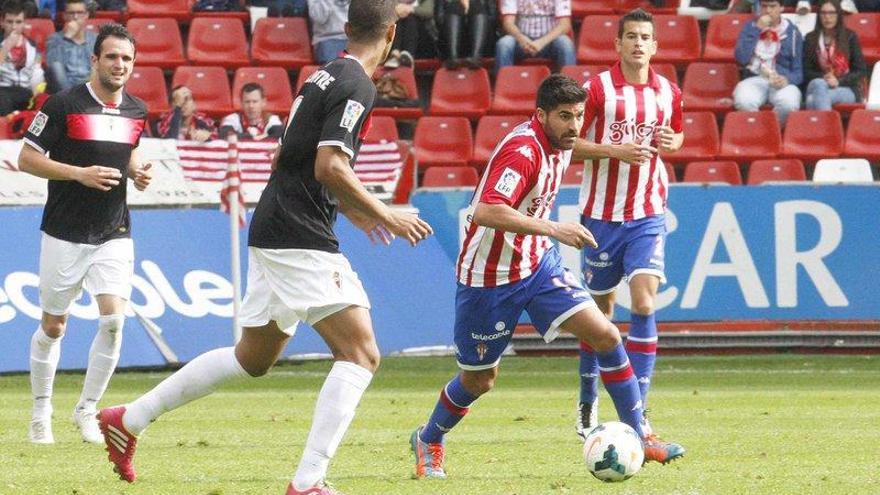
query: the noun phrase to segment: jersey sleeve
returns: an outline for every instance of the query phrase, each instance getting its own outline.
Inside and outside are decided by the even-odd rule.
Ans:
[[[34,117],[23,138],[25,142],[42,153],[46,153],[53,148],[60,138],[65,135],[67,127],[65,106],[63,97],[53,96],[48,99],[40,110]]]
[[[683,130],[682,118],[683,114],[683,102],[682,93],[679,87],[675,84],[671,85],[672,99],[671,107],[672,113],[670,120],[670,126],[675,133],[681,133]]]
[[[567,17],[571,17],[572,14],[571,9],[571,0],[556,0],[555,5],[555,17],[558,18]]]
[[[517,15],[518,9],[517,0],[500,0],[500,11],[501,15]]]
[[[480,196],[480,202],[490,204],[505,204],[512,207],[518,204],[525,192],[530,190],[536,179],[536,175],[540,168],[541,153],[535,144],[512,139],[501,149],[491,161],[487,172],[488,176]]]
[[[324,120],[318,146],[337,146],[351,158],[354,156],[358,137],[361,129],[370,113],[372,108],[375,92],[372,82],[366,79],[344,80],[336,82],[327,95]]]
[[[594,77],[587,80],[583,87],[587,93],[585,104],[584,122],[581,131],[581,138],[585,138],[588,131],[594,121],[600,112],[604,111],[604,103],[601,89],[602,85],[598,78]]]

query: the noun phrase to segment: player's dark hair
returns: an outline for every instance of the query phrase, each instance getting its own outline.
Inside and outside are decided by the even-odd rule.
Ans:
[[[265,94],[263,87],[259,83],[250,82],[243,85],[240,91],[240,96],[244,97],[244,94],[249,93],[255,91],[259,91],[262,98]]]
[[[586,100],[586,91],[575,81],[569,77],[561,74],[553,74],[544,79],[538,89],[537,94],[536,106],[542,109],[546,112],[550,112],[561,105],[581,103]]]
[[[395,8],[398,0],[352,0],[349,6],[348,15],[348,23],[351,29],[351,41],[358,42],[372,42],[382,38],[390,25],[396,24],[397,18]]]
[[[2,10],[0,10],[0,20],[7,15],[16,16],[20,14],[26,14],[26,9],[23,3],[19,1],[15,0],[10,0],[2,4]]]
[[[619,20],[617,38],[620,39],[623,37],[625,24],[628,22],[644,22],[651,23],[652,27],[654,26],[654,19],[652,14],[640,8],[637,8],[623,15]]]
[[[99,30],[94,47],[93,52],[96,57],[100,58],[102,47],[104,40],[110,37],[126,40],[128,40],[132,45],[135,56],[137,51],[135,40],[129,31],[122,25],[114,22],[110,22],[102,25]]]

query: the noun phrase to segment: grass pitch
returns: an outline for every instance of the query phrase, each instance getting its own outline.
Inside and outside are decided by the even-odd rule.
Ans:
[[[573,415],[577,392],[576,358],[505,358],[496,389],[476,403],[468,417],[447,437],[448,481],[414,480],[408,436],[429,415],[441,387],[457,370],[452,358],[386,358],[331,466],[330,481],[348,495],[424,494],[429,495],[653,494],[712,495],[745,494],[876,494],[880,492],[880,367],[879,357],[781,355],[752,357],[661,357],[650,399],[653,426],[666,438],[681,442],[689,450],[684,459],[666,466],[647,464],[635,478],[620,484],[604,484],[592,478],[581,461],[581,446],[573,431]],[[32,446],[27,440],[30,399],[27,375],[0,377],[0,494],[102,495],[109,494],[185,495],[282,494],[305,442],[316,395],[331,364],[324,362],[279,366],[266,378],[233,383],[217,393],[162,417],[141,438],[135,464],[140,478],[131,486],[116,479],[101,447],[82,443],[68,416],[77,400],[83,375],[60,374],[55,386],[55,446]],[[160,381],[167,373],[120,373],[114,377],[103,405],[127,402]],[[612,404],[604,391],[599,403],[601,420],[614,419]]]

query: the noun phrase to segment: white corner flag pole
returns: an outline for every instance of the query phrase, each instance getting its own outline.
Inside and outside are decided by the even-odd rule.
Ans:
[[[241,301],[241,283],[240,250],[239,238],[240,232],[239,215],[241,214],[239,197],[241,184],[239,177],[239,163],[237,147],[237,135],[231,131],[228,135],[229,147],[229,170],[234,173],[231,180],[237,182],[236,187],[231,187],[228,198],[230,226],[231,260],[231,275],[233,290],[233,338],[236,345],[241,339],[241,329],[239,320]]]

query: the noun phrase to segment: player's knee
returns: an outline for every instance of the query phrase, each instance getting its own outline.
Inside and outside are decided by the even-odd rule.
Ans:
[[[125,318],[124,314],[112,314],[110,315],[103,315],[99,317],[98,330],[103,333],[111,339],[114,344],[121,344],[122,334]]]
[[[613,318],[614,308],[614,303],[609,301],[604,300],[602,301],[597,301],[596,303],[599,310],[610,320]]]
[[[378,368],[381,360],[378,348],[374,345],[356,345],[343,350],[338,350],[333,353],[336,360],[351,362],[374,373]]]
[[[594,332],[589,342],[594,349],[598,352],[607,352],[615,348],[621,341],[620,334],[616,326],[609,322],[607,324],[600,327]]]
[[[472,371],[463,371],[461,381],[465,389],[474,396],[478,397],[490,391],[494,386],[498,373],[498,367],[486,370]]]
[[[654,313],[654,301],[650,299],[639,301],[634,301],[631,310],[632,313],[645,316],[649,315]]]
[[[46,335],[52,338],[59,338],[63,336],[65,332],[66,326],[66,321],[62,320],[44,320],[41,325],[43,330]]]
[[[267,374],[272,367],[274,363],[271,363],[263,361],[240,361],[240,364],[244,370],[248,373],[248,375],[254,378],[262,377]]]

